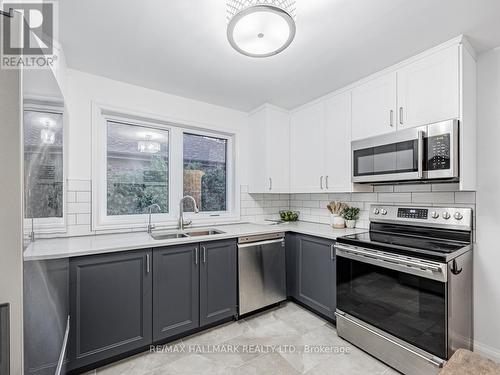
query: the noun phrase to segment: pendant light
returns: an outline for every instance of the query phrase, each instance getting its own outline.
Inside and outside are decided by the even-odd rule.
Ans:
[[[154,154],[159,152],[161,148],[161,146],[159,142],[153,141],[150,139],[153,138],[149,135],[147,135],[145,140],[138,141],[138,151],[142,153],[147,153]]]
[[[267,57],[275,55],[286,49],[294,39],[296,30],[295,19],[295,0],[227,0],[227,7],[228,22],[227,29],[227,38],[232,47],[239,52],[247,56],[254,57]]]

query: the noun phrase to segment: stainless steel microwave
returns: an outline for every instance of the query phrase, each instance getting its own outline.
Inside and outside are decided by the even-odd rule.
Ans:
[[[459,120],[450,120],[442,122],[408,129],[352,142],[352,182],[359,183],[383,183],[420,182],[431,180],[456,181],[459,177]]]

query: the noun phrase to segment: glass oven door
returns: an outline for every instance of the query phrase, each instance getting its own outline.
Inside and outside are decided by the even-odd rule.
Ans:
[[[425,262],[421,268],[416,264],[419,260],[411,260],[407,257],[401,257],[402,262],[407,264],[398,266],[398,260],[377,259],[377,255],[368,254],[369,250],[364,251],[357,248],[353,251],[343,245],[337,245],[337,309],[363,321],[440,358],[446,359],[447,352],[446,321],[447,310],[446,281],[446,265],[433,262]],[[414,269],[411,273],[404,272],[405,268],[409,270]],[[380,253],[382,257],[387,257],[387,253]]]
[[[408,129],[408,130],[363,140],[352,142],[353,173],[352,182],[373,182],[392,181],[417,180],[422,178],[423,162],[424,131],[420,129]]]

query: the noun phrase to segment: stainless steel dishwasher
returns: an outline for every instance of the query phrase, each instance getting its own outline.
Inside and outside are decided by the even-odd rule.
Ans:
[[[264,235],[244,237],[238,239],[239,294],[239,315],[244,315],[248,313],[282,301],[286,299],[286,274],[285,251],[285,233],[276,233]]]

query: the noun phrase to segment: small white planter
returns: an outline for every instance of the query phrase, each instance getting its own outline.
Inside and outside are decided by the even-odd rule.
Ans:
[[[341,229],[345,228],[345,220],[340,216],[336,214],[331,214],[331,217],[330,222],[332,227],[336,229]]]
[[[344,221],[346,222],[346,227],[350,229],[351,229],[355,228],[356,224],[356,220],[348,220]]]

